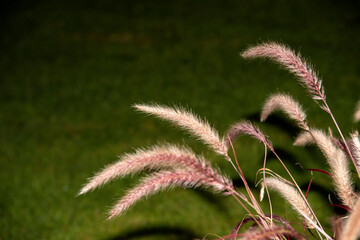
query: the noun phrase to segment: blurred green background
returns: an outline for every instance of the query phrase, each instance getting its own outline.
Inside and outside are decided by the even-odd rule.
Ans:
[[[203,154],[239,184],[234,170],[223,160],[187,134],[162,121],[136,113],[130,108],[133,103],[146,102],[186,106],[207,119],[223,134],[230,124],[245,118],[257,123],[262,104],[268,95],[278,91],[290,93],[304,105],[311,125],[324,129],[332,125],[328,116],[318,108],[297,83],[294,77],[274,64],[264,61],[240,59],[239,53],[251,45],[271,40],[288,44],[312,63],[323,78],[329,104],[345,133],[359,127],[352,122],[352,115],[359,96],[360,82],[360,14],[358,1],[152,1],[13,1],[2,4],[0,73],[0,239],[182,239],[229,234],[235,225],[244,218],[245,213],[233,199],[210,194],[205,191],[176,189],[159,194],[139,203],[126,214],[113,221],[105,222],[107,210],[126,190],[137,182],[137,176],[115,181],[101,189],[80,197],[74,197],[88,177],[105,165],[117,161],[117,156],[138,148],[164,142],[186,144],[192,147],[196,153]],[[292,146],[292,141],[299,130],[279,112],[259,126],[269,135],[280,155],[305,189],[311,176],[304,168],[327,168],[322,156],[315,148],[300,149]],[[237,156],[250,183],[255,184],[256,172],[262,165],[263,147],[253,139],[242,137],[236,143]],[[318,173],[313,173],[314,184],[309,198],[326,227],[330,226],[332,208],[328,206],[327,196],[332,188],[327,177]],[[284,200],[274,195],[275,213],[300,223]],[[270,156],[268,166],[285,176],[278,163]],[[264,208],[267,212],[268,205],[264,202]]]

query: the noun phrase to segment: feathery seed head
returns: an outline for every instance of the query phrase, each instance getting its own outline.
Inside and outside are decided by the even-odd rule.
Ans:
[[[314,142],[314,140],[310,133],[308,131],[304,131],[300,133],[296,138],[293,144],[296,146],[305,146],[311,144],[315,143]]]
[[[348,164],[348,160],[344,152],[340,149],[335,146],[330,137],[326,135],[323,131],[315,129],[310,129],[311,134],[314,139],[314,141],[320,149],[326,158],[329,165],[331,169],[333,175],[334,183],[335,190],[338,196],[341,200],[343,204],[351,208],[354,203],[354,192],[350,175],[350,172]]]
[[[265,121],[270,114],[275,110],[279,109],[285,112],[289,117],[297,122],[300,128],[307,129],[308,129],[308,127],[305,121],[306,119],[306,115],[301,106],[301,105],[290,96],[285,94],[278,93],[278,94],[271,95],[266,101],[263,107],[261,115],[261,121]]]
[[[227,190],[226,186],[221,184],[212,178],[209,178],[203,175],[196,172],[191,172],[178,170],[176,171],[163,171],[155,173],[147,177],[143,178],[140,184],[132,189],[122,198],[118,201],[110,211],[108,219],[111,219],[121,214],[138,201],[143,198],[156,193],[167,188],[175,187],[192,188],[200,186],[213,189],[216,192],[222,192]]]
[[[268,188],[278,191],[290,204],[300,215],[306,214],[306,216],[314,222],[314,217],[311,212],[306,203],[296,188],[275,177],[266,178],[266,181],[261,183],[263,184],[265,183]],[[308,227],[312,228],[313,227],[310,222],[306,221],[308,226]]]
[[[257,240],[270,239],[274,239],[279,236],[285,236],[300,240],[306,240],[306,238],[298,232],[293,229],[285,227],[274,226],[255,231],[246,231],[248,232],[242,234],[238,234],[240,238],[241,235],[241,240]]]
[[[132,154],[127,154],[121,157],[120,160],[106,167],[89,180],[89,181],[80,191],[79,195],[83,194],[100,186],[116,178],[125,176],[129,174],[133,174],[146,169],[156,170],[164,168],[181,169],[185,169],[189,171],[196,171],[205,175],[213,177],[224,184],[232,187],[232,182],[226,177],[222,175],[216,170],[210,166],[204,158],[196,156],[191,150],[184,147],[179,147],[168,144],[163,146],[156,146],[147,150],[141,149]]]
[[[360,199],[358,196],[355,204],[353,210],[346,221],[342,229],[342,231],[340,235],[340,240],[355,240],[359,238],[360,236]]]
[[[273,149],[272,143],[271,142],[262,132],[258,127],[254,126],[251,122],[247,121],[241,121],[231,126],[229,130],[227,131],[226,138],[224,141],[226,146],[229,147],[231,142],[233,142],[240,134],[249,135],[258,140],[266,146],[271,149]]]
[[[353,156],[356,161],[356,167],[359,168],[360,168],[360,143],[359,134],[356,130],[355,132],[351,134],[350,147],[351,152]]]
[[[300,56],[294,53],[291,49],[284,45],[272,42],[251,47],[247,50],[242,53],[242,57],[247,58],[263,57],[275,61],[283,66],[296,76],[298,77],[300,84],[304,86],[307,90],[314,100],[320,100],[325,101],[326,99],[325,92],[321,82],[315,72],[306,62],[302,60]],[[328,110],[326,106],[321,106],[325,111]]]
[[[227,149],[224,143],[220,138],[219,135],[215,129],[213,129],[207,121],[201,119],[192,113],[181,108],[171,108],[166,106],[156,105],[135,104],[134,107],[136,110],[150,114],[155,116],[161,119],[167,120],[175,124],[181,128],[188,131],[197,137],[204,142],[216,152],[219,154],[226,156],[227,154]]]

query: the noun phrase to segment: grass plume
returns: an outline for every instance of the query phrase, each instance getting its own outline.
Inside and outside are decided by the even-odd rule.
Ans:
[[[213,189],[216,193],[217,192],[227,191],[227,186],[223,184],[218,182],[214,179],[206,177],[203,175],[196,172],[192,172],[184,171],[178,170],[180,171],[163,171],[155,173],[147,177],[143,178],[141,182],[138,186],[133,188],[122,198],[118,201],[110,211],[108,219],[111,219],[121,214],[138,201],[143,198],[156,193],[167,188],[175,187],[190,188],[198,187],[200,186]]]
[[[358,239],[359,236],[360,238],[360,199],[358,198],[352,212],[351,213],[348,218],[345,222],[344,226],[339,239],[342,240],[353,240]]]
[[[174,168],[172,169],[181,168],[191,171],[196,171],[203,174],[217,178],[225,184],[231,185],[231,181],[226,178],[227,177],[222,176],[205,161],[203,157],[198,157],[190,150],[184,147],[177,147],[177,146],[168,144],[163,146],[156,146],[147,150],[141,149],[131,154],[126,154],[120,158],[120,160],[106,167],[89,180],[89,181],[80,191],[79,195],[83,194],[100,186],[118,177],[123,177],[129,174],[133,174],[141,171],[145,169],[156,170],[164,168]]]
[[[299,215],[307,215],[305,216],[313,221],[315,221],[311,211],[308,207],[306,203],[296,188],[283,181],[276,177],[268,177],[270,178],[266,178],[266,183],[265,181],[266,186],[270,189],[276,190],[278,192],[288,201],[295,211],[297,211]],[[314,227],[309,223],[308,223],[308,227]]]
[[[285,112],[291,119],[295,120],[300,128],[304,129],[308,129],[308,127],[306,121],[306,115],[300,104],[296,101],[290,96],[286,94],[277,93],[270,96],[266,101],[263,106],[260,119],[262,122],[266,120],[271,113],[276,110],[279,109]]]
[[[210,124],[206,121],[201,119],[194,114],[181,108],[171,108],[166,106],[156,105],[135,104],[134,108],[139,111],[144,112],[169,121],[175,124],[181,128],[187,130],[194,135],[204,142],[209,146],[216,152],[222,155],[227,155],[227,149],[224,143],[220,138],[218,132],[210,126]]]
[[[359,133],[356,131],[350,135],[351,137],[350,143],[351,151],[351,152],[355,159],[356,160],[357,168],[360,168],[360,144]]]
[[[350,175],[350,170],[348,165],[348,161],[345,152],[335,146],[330,137],[326,135],[323,131],[315,129],[310,129],[310,132],[302,134],[300,136],[296,142],[298,145],[307,143],[316,143],[319,148],[322,152],[326,158],[331,170],[334,182],[335,191],[343,204],[351,208],[352,208],[354,201],[354,191],[353,186]],[[311,136],[312,137],[314,141],[311,140]],[[303,138],[303,140],[299,140],[299,139]]]
[[[305,131],[304,131],[300,133],[296,138],[294,142],[294,145],[297,146],[304,146],[309,145],[314,143],[314,139],[310,133],[311,132]]]
[[[279,236],[284,236],[294,238],[300,240],[306,240],[306,238],[301,234],[292,229],[283,227],[275,226],[261,230],[253,231],[249,231],[243,234],[237,234],[238,237],[241,237],[242,240],[258,240],[269,239],[273,239]]]
[[[321,100],[325,101],[326,99],[325,91],[322,85],[322,82],[319,78],[314,70],[301,58],[299,54],[294,53],[291,49],[284,45],[273,42],[270,42],[251,47],[242,53],[242,57],[246,58],[250,58],[263,57],[268,58],[282,65],[283,66],[296,76],[297,76],[299,81],[307,90],[310,94],[314,100]],[[322,107],[326,108],[325,106]]]
[[[272,149],[273,149],[272,143],[270,141],[258,127],[254,126],[251,122],[247,121],[241,121],[231,126],[226,135],[225,144],[227,147],[230,146],[230,142],[232,142],[240,135],[248,135],[256,139],[262,143],[266,146]]]

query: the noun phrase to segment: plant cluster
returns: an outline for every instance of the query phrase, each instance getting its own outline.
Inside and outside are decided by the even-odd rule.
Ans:
[[[256,126],[248,121],[241,121],[231,126],[225,135],[221,137],[217,131],[206,121],[192,113],[182,108],[172,108],[167,106],[138,104],[134,105],[134,109],[168,121],[191,133],[231,164],[241,179],[245,189],[236,189],[230,179],[213,166],[202,156],[197,156],[189,148],[168,144],[153,147],[149,149],[141,149],[133,153],[123,155],[118,162],[106,167],[91,178],[78,194],[83,194],[96,188],[114,179],[145,170],[152,170],[150,175],[143,178],[137,186],[129,190],[113,207],[109,213],[109,219],[113,218],[122,214],[139,200],[167,188],[176,187],[190,188],[203,187],[209,190],[231,196],[241,205],[248,215],[234,229],[228,236],[224,236],[220,239],[286,239],[290,238],[301,239],[306,239],[305,235],[295,230],[287,220],[274,213],[272,209],[269,190],[278,192],[290,205],[302,220],[304,227],[310,232],[312,237],[320,239],[328,239],[353,240],[359,236],[360,228],[360,204],[359,197],[355,190],[349,163],[353,165],[358,177],[360,177],[360,141],[358,132],[354,132],[345,138],[327,102],[324,88],[317,74],[300,56],[284,45],[273,43],[266,43],[249,48],[240,55],[245,58],[252,58],[261,57],[273,60],[295,75],[300,83],[317,103],[331,118],[340,138],[335,138],[331,131],[327,132],[310,126],[306,120],[306,115],[300,104],[289,95],[281,93],[273,94],[266,100],[261,113],[261,121],[265,121],[275,110],[280,110],[286,113],[302,131],[295,140],[294,144],[300,146],[315,144],[322,152],[329,166],[329,171],[313,169],[328,174],[332,179],[334,190],[343,208],[349,212],[346,216],[339,217],[334,220],[332,233],[325,231],[307,198],[308,192],[304,193],[291,173],[276,151],[268,137]],[[258,140],[266,149],[263,165],[260,170],[262,178],[259,183],[261,187],[260,200],[255,197],[245,177],[233,147],[233,143],[239,135],[248,135]],[[281,164],[287,173],[286,179],[266,167],[267,152],[271,152]],[[259,202],[263,200],[265,194],[269,200],[270,212],[265,214]],[[248,222],[254,222],[253,226],[240,234],[240,228]],[[354,116],[355,121],[360,121],[360,103],[358,103]],[[231,157],[228,152],[232,152]]]

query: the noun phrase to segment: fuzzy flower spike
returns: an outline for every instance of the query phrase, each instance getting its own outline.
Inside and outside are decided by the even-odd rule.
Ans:
[[[242,53],[242,57],[247,58],[251,58],[262,57],[270,59],[280,64],[292,73],[298,78],[300,84],[304,86],[314,100],[320,100],[324,102],[324,105],[320,106],[326,111],[328,111],[328,107],[325,103],[326,99],[325,91],[322,85],[322,82],[319,78],[316,73],[311,67],[311,66],[301,59],[300,55],[293,52],[291,49],[284,45],[272,42],[268,43],[262,44],[250,48]]]

